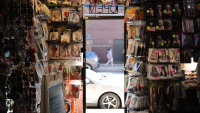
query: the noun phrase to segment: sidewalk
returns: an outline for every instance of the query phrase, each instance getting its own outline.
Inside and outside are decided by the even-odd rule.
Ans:
[[[124,70],[124,64],[114,64],[114,66],[113,68],[110,64],[106,67],[105,68],[105,64],[100,64],[100,67],[96,69],[93,70],[96,72],[123,72]]]

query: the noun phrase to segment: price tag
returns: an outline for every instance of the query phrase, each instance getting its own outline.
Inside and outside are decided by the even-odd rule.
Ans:
[[[154,42],[152,42],[152,45],[154,45]]]
[[[148,10],[145,12],[149,13],[149,10]]]
[[[175,38],[175,34],[173,34],[172,37]]]
[[[175,12],[177,10],[174,9],[171,11]]]
[[[166,10],[165,10],[162,12],[166,13]]]
[[[156,26],[156,29],[159,29],[159,26]]]
[[[150,29],[150,26],[147,26],[147,29]]]

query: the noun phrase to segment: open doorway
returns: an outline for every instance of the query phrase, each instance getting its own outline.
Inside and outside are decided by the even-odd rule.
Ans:
[[[122,109],[124,105],[124,56],[123,52],[124,48],[124,20],[122,19],[89,19],[85,21],[86,25],[86,66],[90,69],[86,69],[86,99],[87,109]],[[112,57],[113,63],[108,63],[108,62]],[[111,54],[108,59],[108,53]]]

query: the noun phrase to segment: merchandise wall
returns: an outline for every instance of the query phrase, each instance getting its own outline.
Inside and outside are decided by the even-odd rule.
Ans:
[[[86,75],[86,38],[86,24],[85,20],[92,18],[84,15],[84,4],[97,5],[101,6],[109,5],[113,7],[120,5],[124,5],[124,16],[117,16],[113,13],[109,13],[110,17],[103,12],[95,13],[93,17],[99,19],[120,18],[124,18],[124,43],[125,41],[124,54],[125,59],[124,68],[124,83],[125,113],[138,112],[149,113],[171,113],[175,112],[187,113],[200,113],[200,78],[199,74],[200,40],[200,13],[199,15],[200,0],[0,0],[0,7],[0,80],[0,113],[86,113],[86,85],[85,81]]]
[[[198,90],[197,73],[197,64],[199,56],[199,48],[198,44],[199,40],[198,34],[199,32],[198,28],[199,24],[198,23],[199,1],[197,0],[133,0],[127,0],[125,4],[125,14],[124,19],[126,26],[126,37],[125,35],[126,43],[126,58],[127,58],[125,66],[126,71],[125,80],[125,91],[126,97],[125,104],[127,112],[140,111],[165,113],[166,112],[182,112],[180,113],[189,112],[199,112]]]

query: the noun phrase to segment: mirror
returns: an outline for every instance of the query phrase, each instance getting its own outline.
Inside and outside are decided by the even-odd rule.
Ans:
[[[87,77],[86,79],[86,83],[87,85],[90,81]]]

